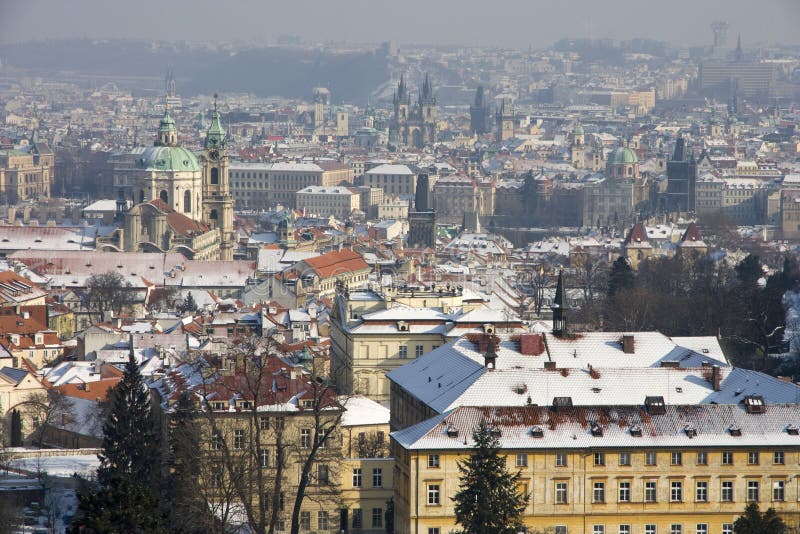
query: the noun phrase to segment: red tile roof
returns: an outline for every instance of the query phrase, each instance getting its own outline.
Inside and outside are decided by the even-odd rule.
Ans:
[[[193,234],[204,233],[209,230],[208,226],[192,219],[183,214],[177,212],[160,199],[155,199],[149,202],[149,203],[161,211],[167,214],[167,222],[171,228],[175,233],[183,236],[187,236]]]
[[[624,246],[627,246],[633,243],[649,243],[646,230],[642,223],[636,223],[628,234],[624,242]]]
[[[697,241],[697,242],[702,241],[702,237],[698,228],[694,222],[691,222],[684,233],[681,239],[682,242],[686,242]]]
[[[330,252],[317,257],[304,260],[307,265],[313,269],[320,279],[325,279],[333,277],[339,274],[352,272],[370,268],[361,255],[354,251],[347,249]]]

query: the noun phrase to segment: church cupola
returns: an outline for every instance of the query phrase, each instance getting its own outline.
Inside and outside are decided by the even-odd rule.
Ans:
[[[217,104],[217,95],[214,95],[214,104],[211,122],[206,134],[205,145],[207,147],[223,147],[226,143],[227,135],[221,124],[221,119]]]
[[[160,125],[158,131],[158,136],[155,145],[158,146],[178,146],[178,138],[176,125],[169,112],[169,107],[168,103],[165,107],[165,113],[160,122]]]
[[[551,307],[553,326],[552,331],[553,335],[561,337],[566,336],[568,332],[567,325],[567,314],[568,308],[563,281],[563,275],[561,270],[559,272],[555,296]]]

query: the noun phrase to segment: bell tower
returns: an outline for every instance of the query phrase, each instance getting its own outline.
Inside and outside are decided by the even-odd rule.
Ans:
[[[207,130],[204,149],[203,184],[203,196],[202,201],[204,222],[220,230],[220,260],[233,260],[234,235],[233,228],[233,199],[230,192],[229,183],[227,144],[227,135],[221,124],[221,120],[215,95],[211,124]]]

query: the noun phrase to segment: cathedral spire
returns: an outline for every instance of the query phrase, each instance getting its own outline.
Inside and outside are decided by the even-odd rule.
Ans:
[[[221,124],[221,117],[218,108],[218,95],[214,94],[214,99],[211,123],[207,131],[205,145],[207,147],[213,146],[220,147],[225,145],[227,138],[226,132]]]
[[[563,281],[563,271],[559,270],[557,285],[554,299],[551,307],[553,316],[553,324],[552,333],[557,336],[563,336],[567,335],[567,312],[568,308]]]
[[[169,101],[165,99],[165,111],[159,126],[157,138],[155,145],[158,146],[177,146],[178,144],[176,125],[169,112]]]

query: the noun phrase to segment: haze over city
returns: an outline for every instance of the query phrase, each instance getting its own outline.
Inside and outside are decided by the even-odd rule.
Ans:
[[[0,0],[0,533],[351,534],[800,534],[800,36],[798,0],[544,1],[196,1]]]
[[[130,3],[98,0],[16,2],[4,0],[0,6],[0,42],[81,37],[206,41],[241,41],[272,42],[281,34],[296,35],[309,42],[379,42],[391,40],[404,44],[445,44],[526,48],[546,46],[564,37],[628,39],[642,37],[668,41],[676,45],[708,44],[708,26],[713,20],[726,19],[734,35],[741,31],[749,44],[782,42],[789,44],[800,44],[800,4],[793,0],[768,0],[762,3],[743,0],[676,0],[665,2],[574,0],[569,2],[448,0],[440,1],[412,0],[396,1],[345,0],[341,1],[301,0],[293,2],[266,2],[258,0],[233,0],[225,3],[211,0],[175,1],[142,0]]]

